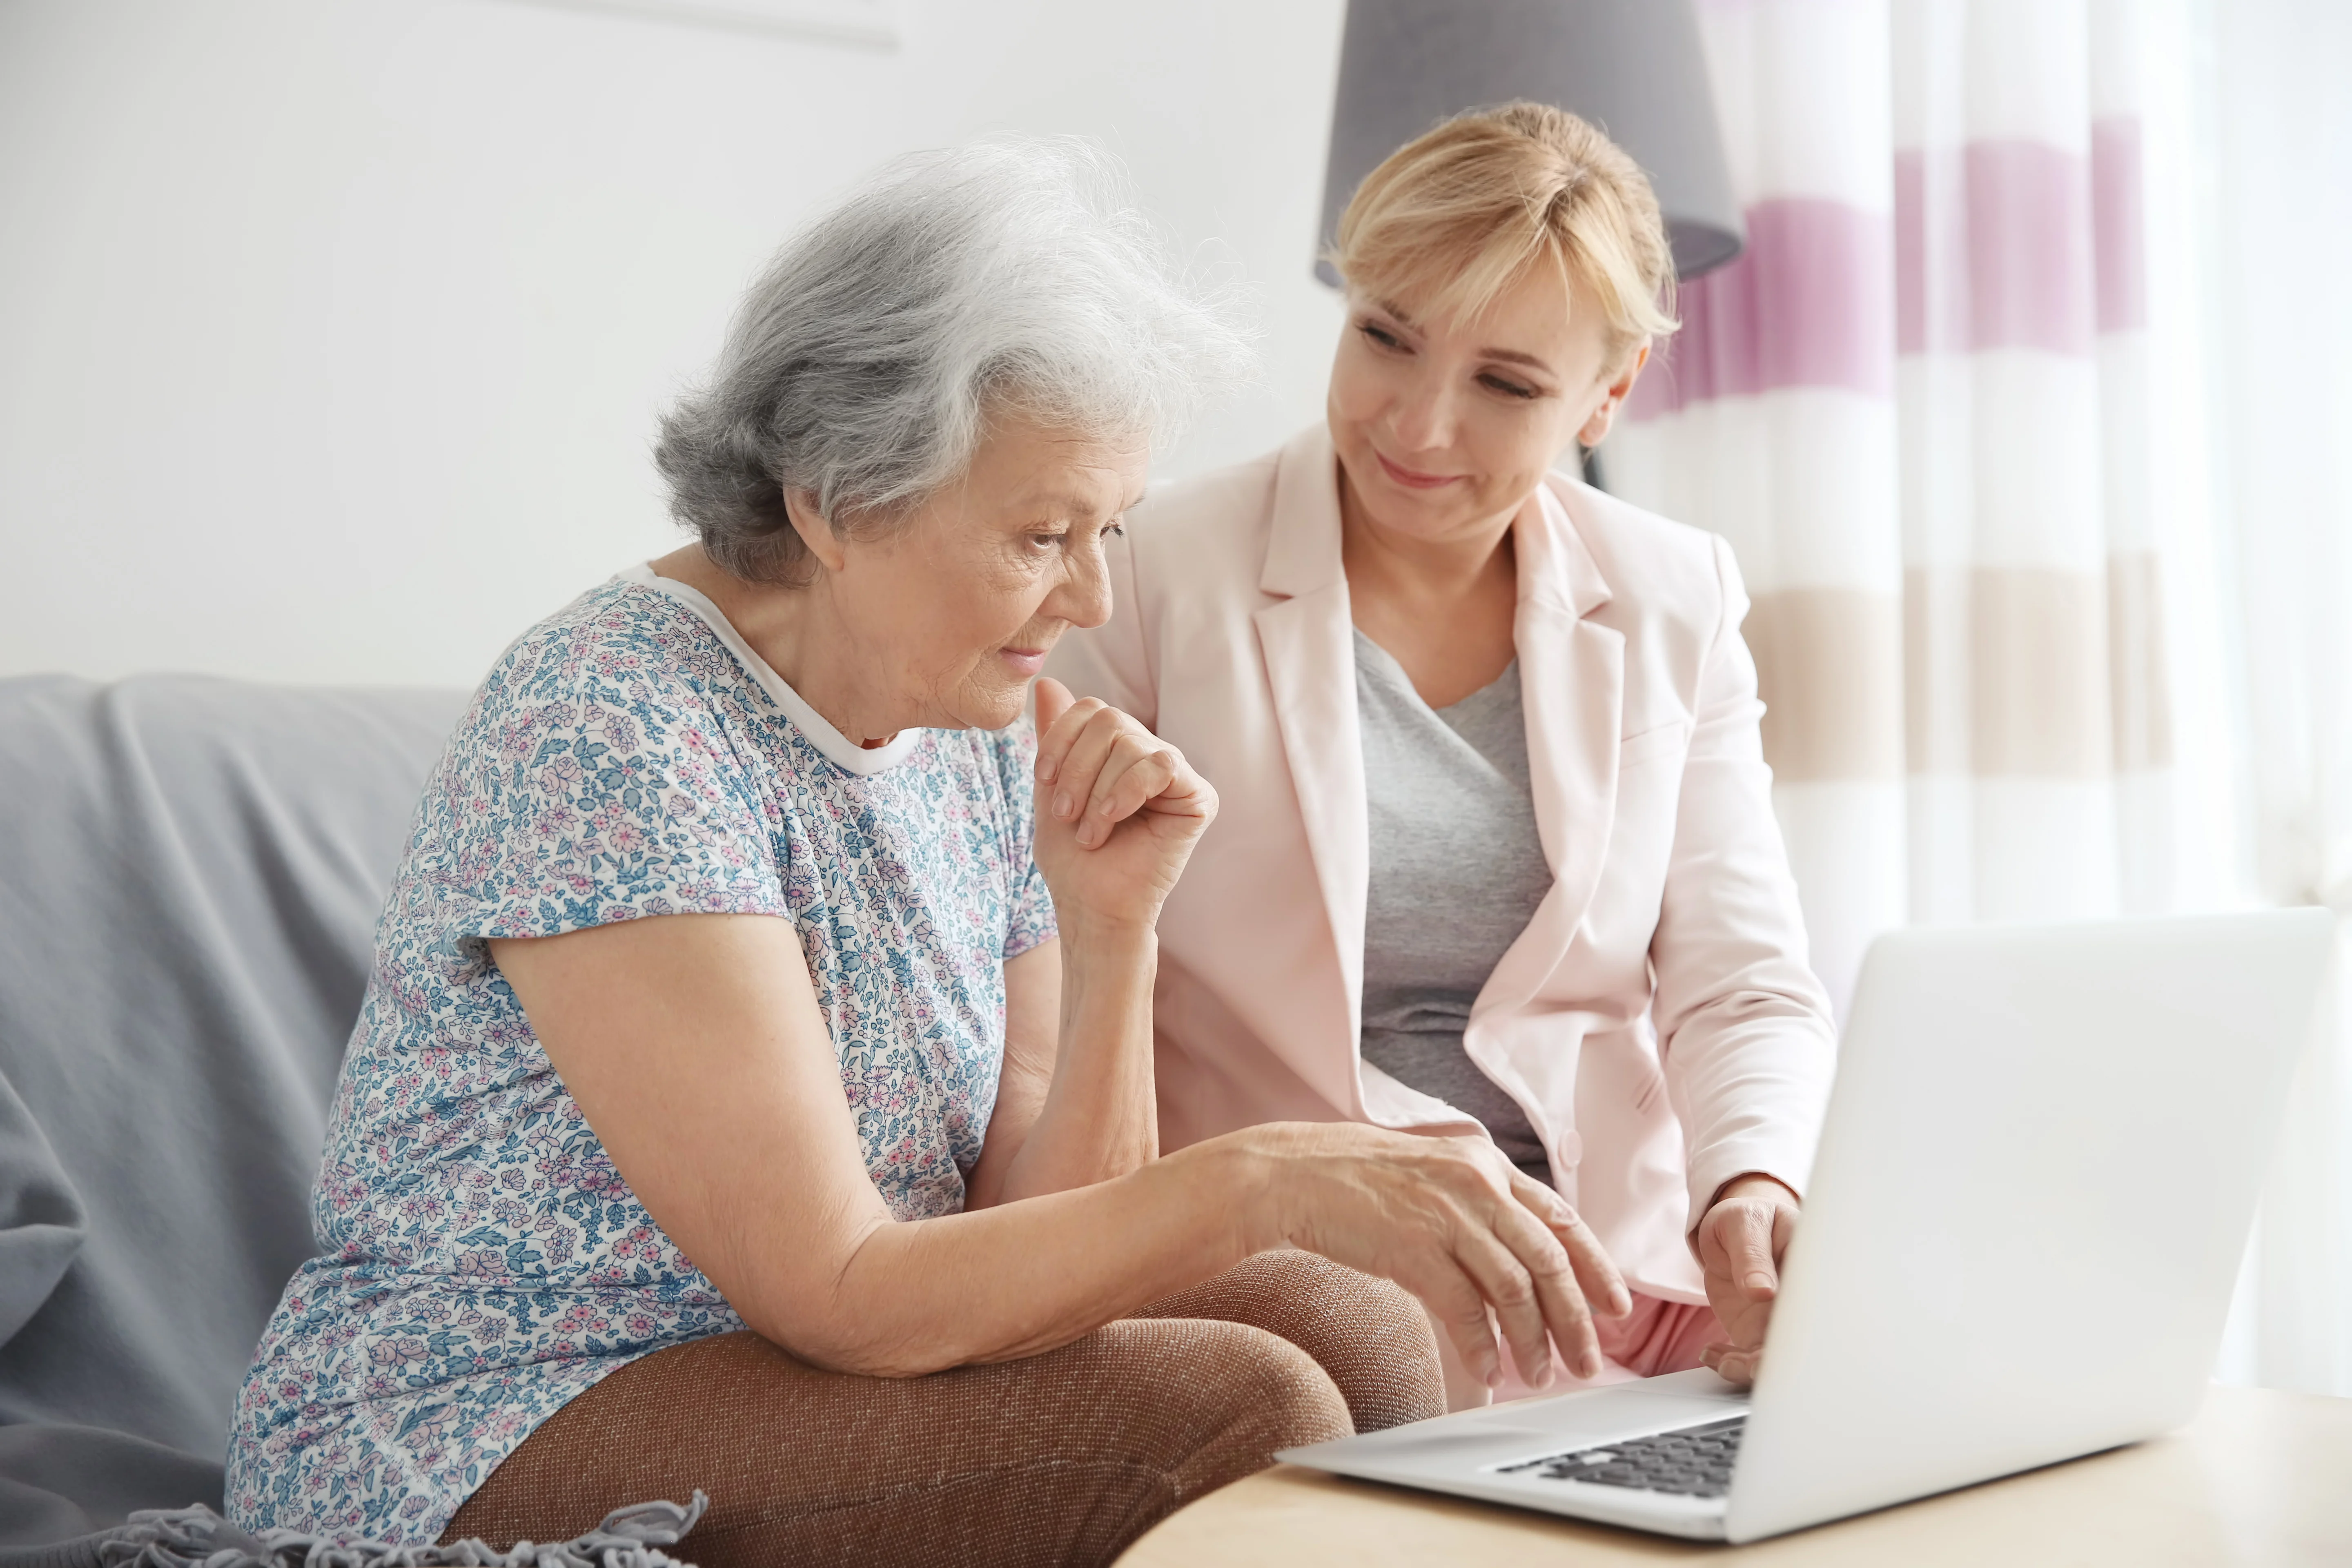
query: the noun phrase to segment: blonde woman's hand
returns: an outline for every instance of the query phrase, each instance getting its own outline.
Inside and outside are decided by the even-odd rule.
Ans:
[[[1494,1388],[1503,1381],[1496,1326],[1525,1383],[1541,1389],[1554,1381],[1553,1346],[1578,1376],[1594,1376],[1603,1364],[1592,1316],[1623,1317],[1631,1309],[1631,1297],[1612,1260],[1573,1208],[1556,1192],[1519,1172],[1486,1138],[1429,1137],[1349,1123],[1287,1123],[1251,1129],[1273,1163],[1270,1174],[1286,1241],[1364,1272],[1392,1279],[1420,1299],[1454,1345],[1463,1363]]]
[[[1725,1184],[1706,1211],[1693,1238],[1709,1301],[1729,1339],[1703,1350],[1703,1361],[1727,1380],[1744,1385],[1752,1383],[1760,1364],[1773,1302],[1779,1290],[1780,1264],[1800,1216],[1797,1199],[1789,1188],[1769,1176],[1750,1173]]]
[[[1175,747],[1157,738],[1130,716],[1095,699],[1074,700],[1060,681],[1042,677],[1036,683],[1035,858],[1063,917],[1090,916],[1119,925],[1151,926],[1200,836],[1214,817],[1218,797]]]

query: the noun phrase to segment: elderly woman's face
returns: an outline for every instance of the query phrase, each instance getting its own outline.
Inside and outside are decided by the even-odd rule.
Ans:
[[[892,662],[882,681],[926,711],[925,727],[1002,729],[1024,711],[1028,685],[1064,631],[1102,625],[1112,611],[1103,546],[1128,509],[1139,501],[1148,468],[1148,444],[1103,442],[1005,417],[995,422],[962,481],[946,489],[880,538],[842,542],[843,563],[831,582],[836,606],[856,628],[859,644]]]
[[[1484,528],[1517,509],[1574,439],[1598,442],[1639,364],[1608,365],[1605,317],[1599,304],[1580,284],[1571,289],[1555,269],[1534,268],[1469,321],[1427,316],[1413,299],[1385,299],[1350,289],[1348,323],[1336,358],[1327,402],[1329,428],[1354,500],[1377,524],[1417,537],[1436,541]]]

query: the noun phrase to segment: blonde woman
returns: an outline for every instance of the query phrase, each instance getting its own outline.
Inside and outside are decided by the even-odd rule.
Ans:
[[[1566,478],[1556,465],[1603,438],[1658,337],[1671,330],[1669,255],[1656,203],[1637,166],[1591,126],[1558,109],[1518,103],[1454,118],[1394,154],[1365,179],[1341,222],[1332,259],[1348,286],[1325,422],[1261,458],[1181,486],[1143,506],[1110,552],[1116,615],[1064,642],[1049,668],[1074,689],[1136,716],[1213,781],[1224,805],[1160,916],[1156,1025],[1160,1137],[1172,1149],[1257,1123],[1321,1120],[1486,1139],[1578,1208],[1634,1292],[1631,1312],[1601,1315],[1601,1346],[1622,1377],[1709,1364],[1738,1381],[1753,1375],[1832,1073],[1833,1037],[1769,798],[1754,670],[1738,632],[1747,604],[1727,545]],[[1498,1358],[1447,1365],[1455,1405],[1515,1389]]]

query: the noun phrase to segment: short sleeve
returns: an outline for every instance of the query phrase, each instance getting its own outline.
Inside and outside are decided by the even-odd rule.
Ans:
[[[1003,957],[1007,962],[1057,937],[1058,930],[1050,893],[1034,856],[1034,784],[1037,742],[1033,721],[1026,714],[994,739],[1007,817],[1003,836],[1011,895]]]
[[[751,784],[709,700],[668,665],[662,639],[640,632],[645,647],[632,647],[633,618],[614,612],[588,628],[554,629],[509,651],[453,742],[442,780],[445,800],[427,802],[424,833],[444,838],[434,857],[449,877],[450,934],[457,937],[543,937],[639,917],[688,913],[788,914],[781,874]]]

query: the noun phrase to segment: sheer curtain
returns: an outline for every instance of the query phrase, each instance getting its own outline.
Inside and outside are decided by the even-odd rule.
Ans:
[[[1823,977],[1842,1005],[1870,938],[1904,921],[2106,914],[2320,900],[2352,905],[2352,295],[2304,279],[2350,253],[2352,8],[2330,0],[1700,0],[1700,18],[1751,243],[1741,260],[1684,290],[1684,331],[1666,347],[1602,458],[1612,489],[1731,539],[1748,578],[1776,795]],[[2352,987],[2342,986],[2306,1065],[2222,1359],[2225,1376],[2352,1394]]]
[[[1776,775],[1775,800],[1804,903],[1816,967],[1842,1010],[1868,940],[1906,918],[1908,885],[1903,671],[1905,563],[1898,462],[1893,67],[1888,10],[1883,0],[1705,0],[1699,10],[1733,181],[1745,209],[1749,246],[1740,259],[1684,288],[1678,306],[1685,324],[1644,377],[1602,457],[1608,487],[1644,506],[1725,536],[1733,545],[1754,605],[1747,629],[1768,708],[1763,743]]]
[[[2352,13],[2340,0],[2201,0],[2193,10],[2188,75],[2203,291],[2204,425],[2211,454],[2209,496],[2220,532],[2242,704],[2240,731],[2245,846],[2254,889],[2269,902],[2326,902],[2340,915],[2336,988],[2305,1061],[2242,1282],[2222,1373],[2231,1379],[2352,1396],[2352,300],[2333,276],[2352,256]]]
[[[2175,903],[2175,714],[2165,605],[2176,569],[2158,519],[2143,112],[2147,68],[2137,6],[2044,0],[1714,0],[1700,9],[1751,243],[1743,258],[1684,290],[1685,330],[1669,344],[1604,459],[1612,489],[1732,539],[1756,601],[1748,629],[1765,686],[1767,752],[1823,977],[1842,999],[1870,937],[1902,921],[2102,913]]]

